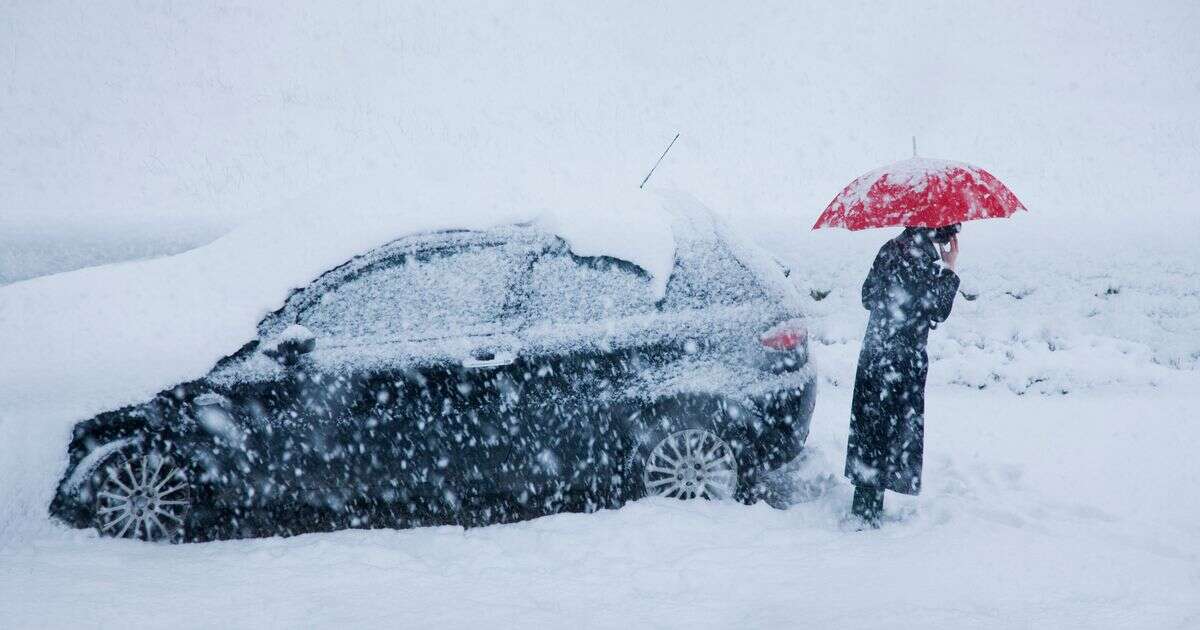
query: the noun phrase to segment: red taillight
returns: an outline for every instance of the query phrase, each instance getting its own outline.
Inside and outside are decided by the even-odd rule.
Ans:
[[[760,340],[763,346],[769,349],[779,351],[795,351],[803,348],[807,338],[807,330],[801,323],[790,320],[773,327],[761,336]]]
[[[760,341],[765,351],[761,359],[763,368],[777,374],[796,372],[803,366],[807,364],[807,330],[800,319],[791,319],[778,324],[767,331],[760,336]]]

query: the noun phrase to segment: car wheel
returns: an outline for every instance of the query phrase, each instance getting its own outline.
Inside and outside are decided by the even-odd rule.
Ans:
[[[649,451],[643,463],[642,477],[646,496],[659,496],[682,499],[694,499],[698,498],[723,500],[733,498],[738,487],[738,466],[732,450],[726,442],[713,432],[703,429],[686,429],[668,434]]]
[[[94,525],[102,536],[137,539],[148,541],[178,543],[185,539],[187,517],[192,505],[192,488],[186,472],[171,456],[157,452],[136,450],[118,452],[99,468],[100,478],[95,497]]]

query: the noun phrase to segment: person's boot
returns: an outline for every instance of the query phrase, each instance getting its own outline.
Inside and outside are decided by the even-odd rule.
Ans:
[[[884,489],[870,486],[855,486],[855,492],[851,512],[862,520],[864,524],[874,529],[880,527],[880,520],[883,510]]]

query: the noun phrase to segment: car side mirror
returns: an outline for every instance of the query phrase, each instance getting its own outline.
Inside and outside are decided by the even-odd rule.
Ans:
[[[315,335],[307,328],[298,324],[293,324],[274,337],[260,346],[261,353],[286,365],[296,364],[300,357],[313,351],[316,346]]]

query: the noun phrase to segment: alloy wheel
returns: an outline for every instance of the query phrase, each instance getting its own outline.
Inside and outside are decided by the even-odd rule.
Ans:
[[[704,498],[725,500],[733,497],[738,484],[737,463],[729,446],[713,432],[701,429],[689,429],[669,434],[652,449],[645,461],[643,480],[647,495],[684,499]]]
[[[190,484],[185,472],[169,457],[154,452],[146,453],[137,452],[119,454],[101,469],[102,480],[96,497],[95,526],[101,535],[150,541],[182,542],[185,529],[185,520],[192,503]]]

